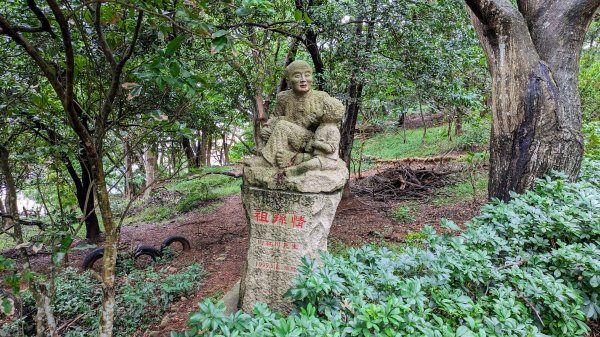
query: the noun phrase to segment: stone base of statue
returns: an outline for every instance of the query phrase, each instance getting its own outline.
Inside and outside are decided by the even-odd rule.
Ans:
[[[250,242],[246,265],[240,284],[239,308],[246,312],[250,313],[256,301],[267,303],[272,310],[288,313],[292,310],[292,303],[288,298],[284,299],[283,295],[293,284],[302,257],[319,258],[319,251],[327,251],[327,238],[337,207],[342,195],[341,190],[328,193],[304,193],[260,188],[244,185],[242,189],[242,198],[250,229]]]
[[[303,174],[294,176],[282,176],[282,170],[271,166],[257,166],[245,167],[243,177],[245,185],[260,187],[267,189],[278,189],[303,192],[308,193],[317,193],[331,191],[336,191],[342,189],[348,179],[349,174],[345,161],[339,160],[335,163],[336,168],[328,170],[317,170],[309,171]],[[279,175],[280,179],[276,179]]]

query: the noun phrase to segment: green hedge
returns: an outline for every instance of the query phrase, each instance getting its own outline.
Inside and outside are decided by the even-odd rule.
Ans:
[[[426,228],[425,248],[409,247],[399,253],[383,248],[375,249],[369,246],[351,250],[343,257],[323,254],[323,267],[319,268],[314,261],[303,260],[296,286],[287,293],[298,307],[297,312],[287,317],[272,312],[262,303],[256,305],[252,316],[239,312],[226,317],[223,312],[223,303],[202,302],[198,312],[191,314],[188,324],[192,330],[172,336],[420,336],[428,337],[508,336],[585,336],[589,330],[586,321],[600,316],[600,244],[600,161],[586,161],[583,166],[581,182],[568,184],[562,174],[553,174],[538,182],[534,190],[517,196],[509,203],[495,201],[483,207],[481,215],[472,220],[468,229],[457,236],[438,234],[431,228]],[[442,221],[443,226],[457,230],[458,226],[450,221]]]

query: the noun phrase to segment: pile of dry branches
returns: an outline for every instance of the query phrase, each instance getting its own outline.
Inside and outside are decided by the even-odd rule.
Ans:
[[[425,199],[432,197],[434,194],[434,189],[445,185],[451,182],[451,176],[455,171],[429,167],[415,168],[403,165],[399,165],[361,180],[357,180],[351,188],[353,193],[360,196],[369,196],[378,201],[391,201]]]

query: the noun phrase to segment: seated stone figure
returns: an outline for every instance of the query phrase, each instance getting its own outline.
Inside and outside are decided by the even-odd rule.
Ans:
[[[320,124],[314,134],[314,138],[309,141],[305,148],[308,152],[312,148],[313,157],[296,165],[284,169],[285,176],[296,176],[307,172],[311,170],[334,170],[338,168],[339,154],[339,144],[341,136],[338,128],[344,113],[344,107],[342,103],[335,98],[329,97],[324,100],[324,108],[319,119]],[[297,159],[296,162],[300,162],[308,157],[303,155],[302,159]]]
[[[339,140],[339,130],[336,123],[333,136],[334,123],[326,121],[320,131],[321,136],[315,137],[315,133],[322,123],[325,111],[333,108],[326,108],[326,104],[337,108],[336,112],[343,114],[343,105],[336,99],[330,97],[327,93],[311,89],[312,71],[305,61],[294,61],[285,70],[286,79],[291,89],[277,94],[274,112],[261,131],[261,137],[267,141],[259,155],[244,162],[244,183],[251,186],[307,192],[330,192],[343,187],[349,173],[344,162],[340,160],[337,151]],[[321,168],[310,169],[317,163],[313,161],[288,172],[290,176],[284,177],[283,169],[301,164],[316,158]],[[313,175],[321,171],[326,172],[321,177]],[[332,139],[337,131],[337,142]],[[327,116],[328,120],[333,120],[333,116]],[[341,118],[336,117],[338,123]]]
[[[251,165],[268,165],[282,168],[290,165],[297,161],[303,161],[306,153],[305,148],[307,144],[311,139],[319,124],[317,117],[323,110],[323,101],[331,96],[324,92],[311,89],[312,79],[312,71],[309,65],[304,61],[299,60],[291,63],[285,70],[285,77],[291,89],[277,94],[273,113],[261,131],[261,137],[267,142],[261,151],[262,157],[266,163],[259,158],[246,162]]]

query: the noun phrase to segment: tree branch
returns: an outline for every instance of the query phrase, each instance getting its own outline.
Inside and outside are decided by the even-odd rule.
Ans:
[[[27,4],[28,6],[35,15],[39,22],[40,22],[42,31],[47,31],[54,40],[56,37],[47,18],[40,8],[39,8],[35,2],[35,0],[27,0]]]
[[[115,99],[119,91],[120,85],[120,80],[125,64],[132,55],[134,49],[140,32],[143,19],[143,12],[140,10],[131,43],[127,48],[119,63],[115,64],[112,75],[111,83],[105,99],[102,106],[101,112],[99,116],[100,119],[97,124],[98,132],[96,136],[100,139],[104,136],[106,123],[108,116],[112,110]],[[114,62],[114,57],[111,53],[111,57]]]
[[[53,68],[42,57],[35,47],[34,47],[21,35],[10,24],[4,17],[0,15],[0,27],[3,33],[9,35],[17,44],[21,45],[38,66],[50,83],[59,98],[64,102],[65,93],[64,88],[58,79]]]
[[[113,52],[107,42],[101,25],[101,7],[102,3],[98,2],[95,6],[94,25],[98,38],[100,48],[108,62],[109,62],[113,71],[116,69],[117,65]]]

